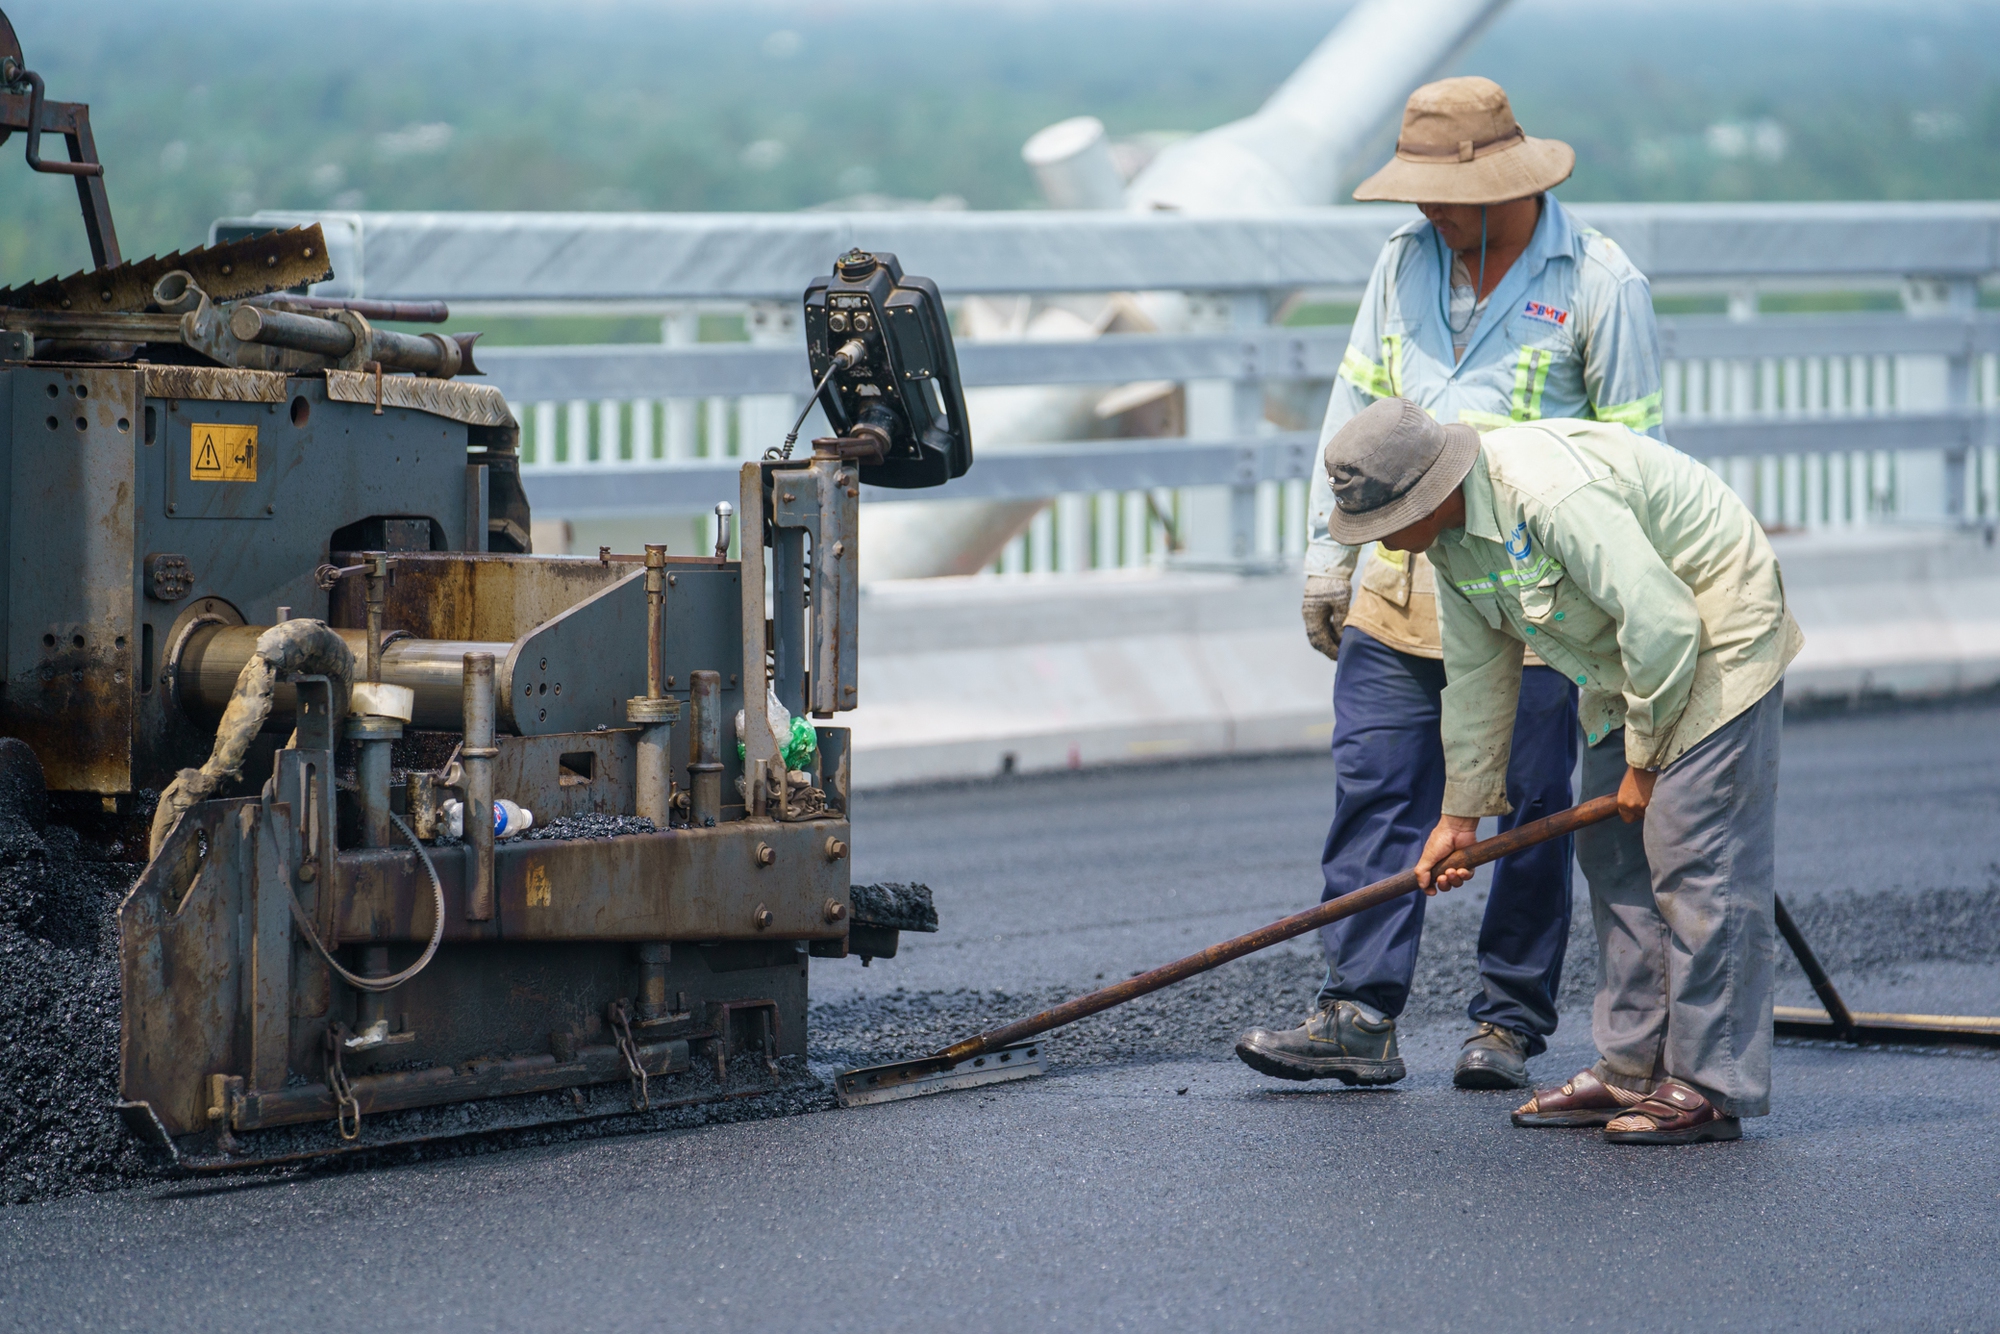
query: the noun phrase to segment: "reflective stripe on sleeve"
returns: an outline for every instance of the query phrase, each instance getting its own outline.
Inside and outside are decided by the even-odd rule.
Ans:
[[[1642,398],[1625,403],[1593,407],[1596,420],[1621,424],[1635,431],[1644,431],[1663,423],[1662,394],[1657,391]]]
[[[1372,362],[1350,346],[1343,359],[1338,375],[1363,393],[1379,399],[1394,396],[1394,386],[1389,370]]]
[[[1549,576],[1564,574],[1563,568],[1554,558],[1544,555],[1531,565],[1492,573],[1480,580],[1468,581],[1455,581],[1455,587],[1463,594],[1469,597],[1495,594],[1503,588],[1520,588],[1541,583]]]

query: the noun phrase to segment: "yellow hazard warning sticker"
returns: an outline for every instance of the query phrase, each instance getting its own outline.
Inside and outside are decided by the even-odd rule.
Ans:
[[[536,863],[529,868],[526,883],[526,906],[546,908],[550,906],[552,901],[551,884],[548,874],[543,865]]]
[[[257,480],[257,427],[253,425],[235,425],[194,423],[191,428],[190,480],[229,482]]]

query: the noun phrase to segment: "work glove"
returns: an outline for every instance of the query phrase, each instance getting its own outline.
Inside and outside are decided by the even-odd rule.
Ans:
[[[1313,574],[1306,577],[1302,611],[1308,640],[1312,647],[1330,660],[1337,661],[1340,640],[1350,608],[1350,583],[1345,577],[1335,574]]]

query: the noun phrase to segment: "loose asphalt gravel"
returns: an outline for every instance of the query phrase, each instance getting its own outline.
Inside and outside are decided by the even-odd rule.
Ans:
[[[844,1112],[808,1084],[718,1122],[611,1137],[469,1146],[366,1168],[72,1193],[126,1181],[136,1162],[79,1109],[96,1094],[84,1079],[57,1097],[30,1083],[19,1034],[106,1033],[93,916],[116,876],[53,826],[39,849],[0,845],[0,1035],[0,1184],[19,1191],[23,1163],[46,1178],[21,1194],[64,1197],[0,1208],[0,1328],[235,1329],[292,1321],[411,1328],[970,1329],[1655,1327],[2000,1328],[2000,1060],[1992,1056],[1781,1045],[1773,1110],[1738,1143],[1679,1150],[1613,1149],[1588,1132],[1522,1132],[1506,1124],[1513,1096],[1450,1089],[1482,889],[1434,900],[1416,992],[1402,1028],[1411,1078],[1388,1091],[1274,1083],[1240,1066],[1229,1045],[1246,1023],[1296,1022],[1318,982],[1315,951],[1294,943],[1054,1034],[1049,1078]],[[906,935],[896,960],[815,962],[812,1072],[902,1057],[1182,954],[1313,902],[1332,771],[1324,758],[1283,758],[1072,774],[871,795],[859,802],[855,878],[928,883],[943,923],[938,935]],[[2000,706],[1987,703],[1790,723],[1781,798],[1780,891],[1856,1008],[2000,1014]],[[1554,1080],[1588,1061],[1588,1000],[1596,966],[1580,888],[1559,1031],[1535,1073]],[[1780,1001],[1811,1003],[1787,959]],[[34,1005],[28,986],[66,987],[63,1006]]]

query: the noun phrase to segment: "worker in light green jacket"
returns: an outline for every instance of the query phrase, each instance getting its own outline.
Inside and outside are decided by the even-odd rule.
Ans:
[[[1470,872],[1432,869],[1454,850],[1474,842],[1479,817],[1506,813],[1505,780],[1525,647],[1578,683],[1585,799],[1615,791],[1624,825],[1600,825],[1577,834],[1577,858],[1589,882],[1602,968],[1592,1026],[1601,1059],[1557,1089],[1541,1090],[1513,1116],[1517,1126],[1600,1125],[1615,1143],[1686,1143],[1739,1137],[1741,1117],[1768,1113],[1771,1034],[1775,809],[1783,672],[1803,642],[1786,604],[1777,560],[1756,519],[1718,476],[1684,455],[1618,424],[1559,419],[1477,433],[1463,424],[1442,425],[1413,403],[1387,398],[1358,414],[1324,449],[1335,502],[1329,528],[1335,541],[1427,553],[1436,571],[1446,682],[1441,712],[1447,776],[1442,816],[1417,865],[1427,893],[1464,883]]]

